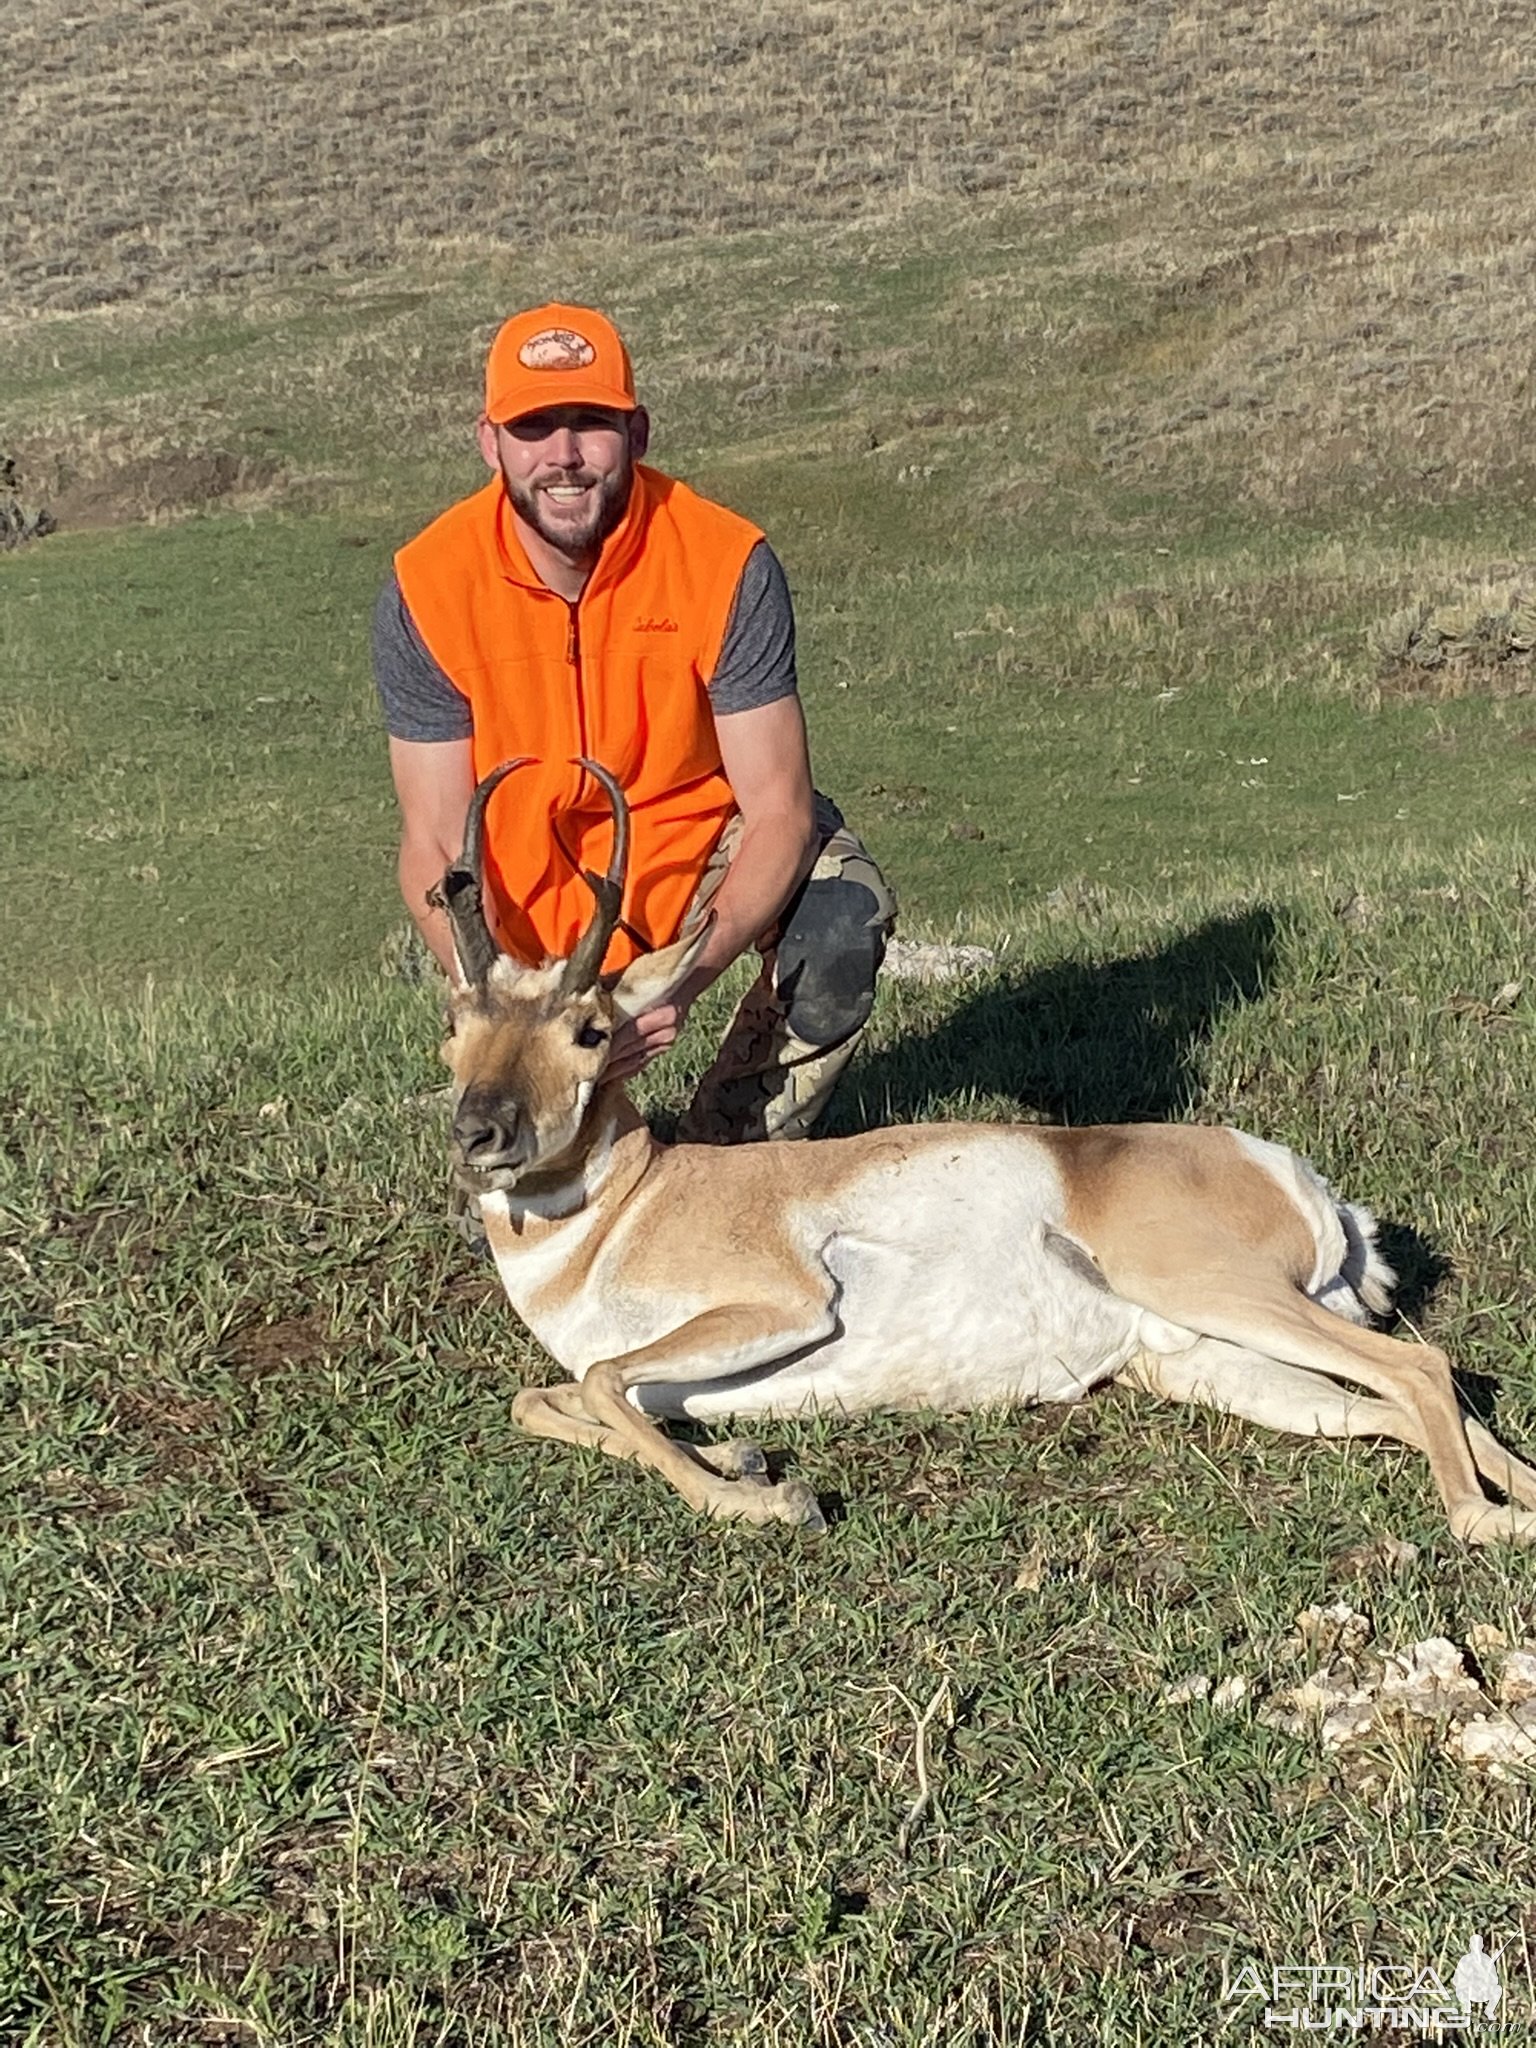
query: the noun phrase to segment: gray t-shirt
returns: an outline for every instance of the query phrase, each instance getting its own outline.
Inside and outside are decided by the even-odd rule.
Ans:
[[[758,541],[743,567],[715,673],[707,685],[711,706],[717,716],[758,707],[797,692],[793,611],[784,569],[766,540]],[[428,651],[407,608],[396,577],[392,574],[379,596],[373,616],[372,645],[374,674],[387,728],[391,736],[408,741],[452,741],[470,738],[473,729],[469,703]]]

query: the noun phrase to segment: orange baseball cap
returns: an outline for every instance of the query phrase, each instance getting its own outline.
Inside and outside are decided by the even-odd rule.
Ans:
[[[503,324],[492,344],[486,364],[485,412],[498,425],[546,407],[589,404],[629,412],[637,407],[632,366],[625,345],[611,322],[593,309],[552,303],[514,315]]]

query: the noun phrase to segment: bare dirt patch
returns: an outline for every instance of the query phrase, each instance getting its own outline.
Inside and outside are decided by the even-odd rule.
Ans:
[[[258,1961],[270,1972],[318,1970],[335,1963],[335,1942],[321,1934],[281,1930],[249,1913],[213,1906],[194,1908],[195,1916],[180,1924],[164,1923],[144,1929],[129,1913],[120,1914],[123,1933],[132,1935],[149,1955],[193,1965],[200,1975],[234,1991]],[[251,2033],[244,2021],[223,2025],[219,2020],[199,2020],[197,2041],[224,2044],[249,2043]],[[108,1914],[102,1924],[111,1925],[115,1916]]]
[[[195,1483],[224,1468],[220,1445],[229,1425],[223,1404],[171,1384],[148,1383],[136,1385],[102,1385],[100,1390],[110,1404],[113,1439],[140,1460],[138,1487],[157,1488],[166,1484]]]
[[[1189,1890],[1174,1897],[1151,1900],[1129,1910],[1125,1917],[1126,1947],[1162,1957],[1179,1957],[1198,1954],[1212,1947],[1229,1947],[1234,1928],[1242,1928],[1248,1917],[1241,1902],[1220,1890],[1204,1890],[1200,1870],[1188,1873]]]
[[[170,450],[131,458],[99,474],[62,480],[51,498],[56,526],[68,530],[97,529],[162,521],[268,494],[282,481],[282,467],[271,458],[220,451],[197,453]]]
[[[165,1248],[149,1214],[138,1208],[102,1209],[76,1209],[64,1203],[56,1210],[49,1227],[98,1269],[114,1268],[119,1272],[143,1276],[152,1273]],[[0,744],[0,780],[3,776],[5,749]]]
[[[250,1325],[233,1333],[223,1346],[222,1359],[245,1380],[256,1381],[268,1375],[322,1363],[331,1350],[334,1340],[329,1318],[317,1310],[264,1323]]]

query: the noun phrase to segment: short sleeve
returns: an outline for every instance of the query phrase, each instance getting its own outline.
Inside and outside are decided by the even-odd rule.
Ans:
[[[709,684],[710,705],[717,716],[754,708],[797,693],[793,608],[785,572],[767,540],[760,540],[753,548],[743,568],[715,672]]]
[[[409,741],[457,741],[472,737],[473,723],[468,702],[426,648],[405,603],[397,578],[392,576],[381,591],[373,613],[371,643],[374,676],[387,730],[392,737]]]

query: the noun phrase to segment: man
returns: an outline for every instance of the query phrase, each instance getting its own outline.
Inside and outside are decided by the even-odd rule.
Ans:
[[[599,760],[623,785],[631,808],[631,869],[610,969],[714,919],[691,979],[672,1003],[638,1018],[616,1035],[608,1072],[628,1077],[673,1043],[696,996],[751,946],[764,961],[679,1129],[687,1142],[801,1137],[819,1117],[867,1019],[895,907],[872,859],[813,784],[796,678],[791,604],[781,565],[755,526],[643,463],[650,435],[625,346],[611,323],[589,308],[549,304],[512,317],[491,346],[477,439],[493,479],[402,548],[374,615],[374,659],[403,824],[398,874],[408,909],[445,972],[455,972],[447,920],[426,898],[460,851],[467,803],[477,780],[507,756],[536,757],[489,807],[486,829],[487,912],[502,946],[531,963],[568,953],[592,906],[578,870],[605,868],[613,823],[605,798],[572,757]]]

